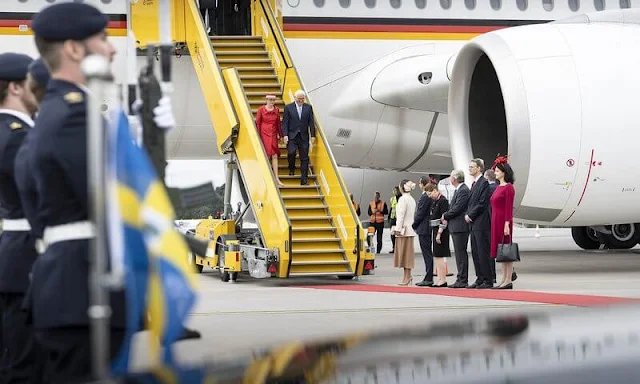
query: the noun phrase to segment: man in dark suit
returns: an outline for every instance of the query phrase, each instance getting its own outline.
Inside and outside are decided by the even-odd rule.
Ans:
[[[422,176],[419,181],[419,188],[423,191],[417,205],[412,226],[416,233],[418,234],[419,242],[426,268],[426,272],[424,280],[415,284],[419,286],[433,286],[433,258],[431,232],[430,219],[430,214],[432,201],[424,190],[424,186],[429,183],[429,178]]]
[[[311,145],[315,144],[315,129],[314,114],[311,105],[305,103],[305,92],[299,89],[294,95],[295,101],[285,106],[282,124],[284,141],[287,145],[289,173],[290,176],[294,175],[295,168],[296,150],[298,151],[300,157],[301,179],[301,185],[306,185],[308,182],[307,178],[308,174],[309,162],[308,152],[311,138]]]
[[[451,184],[455,189],[448,211],[443,214],[443,223],[447,224],[450,233],[453,240],[454,249],[457,268],[457,278],[455,283],[450,288],[466,288],[468,283],[468,256],[467,249],[469,234],[469,225],[465,222],[464,217],[468,204],[470,193],[469,189],[464,182],[464,172],[460,170],[455,170],[451,172],[450,180]]]
[[[469,167],[469,171],[474,180],[472,184],[468,207],[465,217],[465,221],[470,224],[471,230],[471,239],[472,255],[477,278],[474,284],[470,285],[469,288],[475,288],[484,289],[493,287],[493,279],[490,266],[490,242],[491,220],[489,213],[489,183],[482,175],[484,168],[484,163],[482,159],[475,158],[471,161]]]

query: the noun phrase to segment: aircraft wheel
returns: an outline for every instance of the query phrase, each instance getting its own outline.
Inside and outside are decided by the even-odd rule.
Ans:
[[[640,238],[640,224],[627,223],[625,224],[615,224],[611,226],[612,233],[606,236],[608,242],[612,248],[623,249],[628,249],[632,248],[637,245]]]
[[[230,276],[230,280],[233,282],[237,282],[238,276],[238,272],[233,272],[229,273]]]
[[[572,227],[571,231],[574,242],[580,247],[586,250],[591,250],[599,248],[601,244],[596,234],[596,231],[589,227]]]

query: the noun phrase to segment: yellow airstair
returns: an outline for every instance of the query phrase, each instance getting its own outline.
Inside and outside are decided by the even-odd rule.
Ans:
[[[259,228],[260,244],[242,248],[244,236],[225,237],[235,226],[222,224],[215,220],[203,221],[198,234],[219,242],[215,252],[207,259],[194,256],[195,264],[211,266],[224,272],[251,271],[263,260],[273,260],[274,254],[278,262],[262,262],[270,273],[255,277],[334,276],[345,278],[374,273],[374,256],[366,245],[365,233],[352,205],[345,185],[329,147],[324,131],[316,118],[316,140],[310,152],[309,185],[300,185],[299,155],[296,161],[297,169],[293,177],[288,174],[286,146],[280,145],[279,176],[285,186],[278,186],[255,125],[255,114],[258,108],[265,103],[265,94],[276,94],[276,104],[282,112],[286,103],[293,102],[293,95],[296,90],[304,88],[289,54],[281,31],[268,0],[253,0],[251,8],[253,36],[224,36],[208,37],[195,2],[174,0],[173,9],[180,19],[174,27],[174,40],[185,42],[209,109],[220,153],[228,155],[237,167]],[[246,261],[246,266],[239,261],[261,248],[268,251],[266,257]],[[240,238],[240,247],[226,246],[225,241]],[[235,258],[237,265],[233,266],[229,259]]]

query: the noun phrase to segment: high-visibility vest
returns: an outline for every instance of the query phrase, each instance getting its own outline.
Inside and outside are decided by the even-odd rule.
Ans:
[[[396,196],[392,196],[390,199],[390,203],[391,207],[390,217],[391,219],[395,219],[396,217],[396,210],[397,200]]]
[[[373,213],[371,216],[371,220],[370,218],[371,223],[384,223],[384,216],[382,212],[384,204],[385,203],[381,200],[378,204],[378,213],[375,213],[376,205],[375,201],[371,201],[371,210]]]

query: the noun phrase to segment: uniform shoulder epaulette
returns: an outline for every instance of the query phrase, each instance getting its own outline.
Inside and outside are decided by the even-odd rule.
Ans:
[[[79,103],[83,101],[83,96],[81,92],[73,91],[64,95],[64,99],[69,103],[71,104],[75,104]]]
[[[23,128],[23,125],[20,123],[16,121],[9,123],[10,130],[14,130]]]

